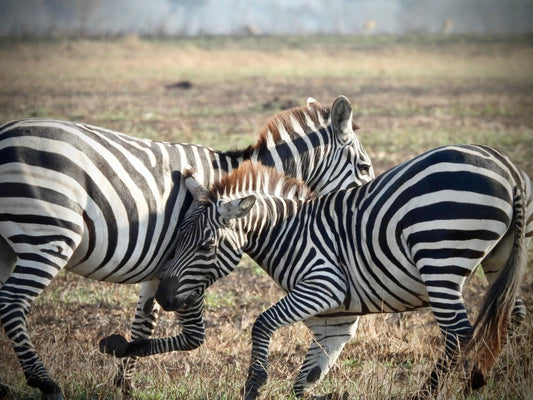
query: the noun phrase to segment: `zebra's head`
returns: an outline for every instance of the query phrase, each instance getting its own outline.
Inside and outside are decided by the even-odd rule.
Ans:
[[[260,154],[258,158],[266,165],[273,166],[279,171],[303,180],[316,193],[323,194],[337,190],[364,184],[374,178],[374,173],[371,160],[355,132],[359,128],[353,121],[352,105],[345,96],[338,96],[330,107],[324,107],[315,99],[309,97],[306,107],[296,107],[279,113],[273,116],[264,127],[255,148]]]
[[[284,202],[295,202],[314,197],[314,193],[302,181],[280,174],[274,169],[249,162],[245,163],[208,189],[199,183],[190,169],[184,173],[186,187],[194,198],[194,203],[179,228],[174,256],[163,271],[155,298],[164,310],[169,311],[184,310],[198,303],[198,299],[203,296],[205,289],[219,279],[229,274],[239,263],[248,240],[245,233],[256,223],[244,217],[266,212],[274,214],[275,210],[262,205],[255,213],[250,213],[258,197],[263,204],[265,199],[260,193],[266,193]],[[282,207],[286,212],[286,204]]]
[[[348,99],[344,96],[338,96],[332,104],[331,109],[328,128],[333,132],[333,141],[330,148],[330,153],[326,155],[323,165],[324,170],[320,176],[320,180],[316,186],[310,185],[317,193],[325,194],[334,191],[351,187],[357,187],[371,180],[375,177],[371,160],[355,132],[359,128],[353,120],[353,111],[352,106]],[[308,103],[308,107],[312,107],[313,103]]]

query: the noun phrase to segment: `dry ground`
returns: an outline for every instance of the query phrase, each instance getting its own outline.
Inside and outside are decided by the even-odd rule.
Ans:
[[[255,141],[258,130],[270,115],[288,106],[304,104],[309,95],[328,105],[339,94],[346,94],[353,103],[361,137],[374,161],[377,173],[426,149],[449,143],[485,143],[505,151],[533,177],[533,37],[404,36],[395,37],[225,38],[167,41],[147,41],[132,37],[109,41],[61,40],[32,42],[0,41],[0,121],[31,116],[78,120],[148,138],[168,141],[195,142],[221,149],[241,148]],[[151,357],[141,360],[136,378],[138,399],[237,399],[249,363],[250,329],[255,317],[282,295],[278,288],[248,260],[238,270],[209,290],[206,318],[208,327],[206,344],[192,352]],[[51,373],[59,381],[69,399],[111,399],[120,396],[110,383],[116,370],[115,361],[97,351],[98,340],[112,333],[127,334],[136,300],[136,286],[104,284],[62,273],[36,302],[28,319],[34,341]],[[354,399],[405,399],[423,383],[442,347],[438,331],[430,314],[419,311],[397,317],[371,316],[363,318],[356,338],[348,344],[336,367],[317,389],[317,393],[349,391]],[[533,265],[530,261],[522,289],[530,315],[501,356],[487,388],[470,398],[527,399],[533,397]],[[263,399],[286,398],[311,337],[300,323],[276,333],[271,346],[270,380],[263,393]],[[12,387],[14,398],[35,398],[38,393],[26,388],[18,363],[3,332],[0,336],[0,381]],[[474,311],[483,293],[484,279],[477,274],[465,293]],[[464,398],[457,375],[448,380],[439,398]],[[155,334],[168,335],[178,332],[171,315],[164,315]]]

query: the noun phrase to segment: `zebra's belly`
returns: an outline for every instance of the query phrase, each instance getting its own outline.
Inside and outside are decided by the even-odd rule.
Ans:
[[[82,239],[65,268],[70,271],[82,276],[92,279],[111,282],[124,283],[136,283],[149,280],[157,273],[160,261],[164,256],[164,249],[167,249],[171,239],[170,236],[160,243],[154,240],[145,240],[151,236],[146,232],[137,236],[137,240],[132,241],[127,231],[123,231],[119,229],[115,240],[110,240],[108,235],[98,234],[93,234],[91,238],[85,229]]]
[[[361,315],[373,313],[380,313],[399,312],[412,310],[427,307],[429,303],[429,298],[425,284],[417,279],[411,277],[398,275],[391,278],[378,274],[374,275],[368,274],[364,280],[358,280],[351,288],[348,308],[350,312],[353,312]]]
[[[359,296],[353,296],[351,297],[347,311],[354,314],[361,315],[381,313],[391,313],[409,311],[427,307],[429,306],[429,299],[422,294],[416,301],[407,301],[399,299],[396,297],[384,297],[380,299],[379,296],[369,296],[365,295]]]
[[[151,280],[157,271],[157,263],[149,263],[144,260],[133,260],[123,263],[113,259],[103,265],[93,257],[91,257],[77,264],[71,262],[65,267],[69,271],[88,278],[103,281],[119,283],[136,283],[144,281]]]

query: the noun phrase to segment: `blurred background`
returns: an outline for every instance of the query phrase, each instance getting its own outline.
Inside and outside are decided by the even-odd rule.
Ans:
[[[207,35],[278,34],[330,34],[385,33],[392,34],[415,33],[518,33],[531,32],[533,28],[533,0],[290,0],[278,1],[260,0],[251,2],[244,0],[111,0],[1,0],[0,5],[0,35],[5,36],[39,37],[44,36],[80,35],[93,37],[112,36],[134,33],[151,37],[165,37]]]

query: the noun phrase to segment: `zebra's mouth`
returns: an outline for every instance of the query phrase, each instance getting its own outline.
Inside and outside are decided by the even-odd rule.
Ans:
[[[156,300],[165,311],[170,311],[187,310],[197,303],[202,294],[202,290],[198,288],[189,290],[182,293],[178,293],[180,284],[177,278],[168,278],[161,281],[155,296]]]

